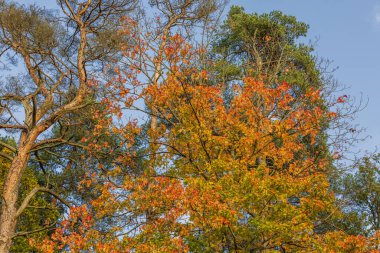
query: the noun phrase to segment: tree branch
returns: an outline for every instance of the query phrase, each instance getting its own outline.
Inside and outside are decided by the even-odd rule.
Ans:
[[[54,139],[49,139],[41,141],[33,145],[33,146],[30,152],[31,152],[43,149],[48,148],[56,147],[57,146],[66,144],[67,145],[78,147],[83,149],[87,149],[87,146],[79,144],[80,143],[71,142],[62,138],[52,138]]]
[[[37,187],[33,189],[25,198],[17,211],[16,216],[17,217],[21,215],[21,214],[25,209],[28,205],[31,200],[37,192],[43,192],[48,193],[53,196],[65,205],[70,208],[71,206],[67,201],[62,198],[56,193],[50,189],[43,187]]]
[[[6,148],[15,153],[17,152],[17,149],[14,147],[13,147],[10,145],[0,140],[0,145]]]
[[[12,237],[12,239],[16,237],[30,235],[28,234],[32,234],[40,232],[47,230],[51,230],[56,229],[55,227],[56,223],[56,222],[52,224],[52,225],[38,229],[30,231],[21,232],[15,233]]]
[[[0,129],[14,129],[27,130],[27,127],[23,125],[6,124],[5,124],[0,124]]]
[[[12,157],[9,155],[3,152],[0,152],[0,157],[2,157],[11,161],[13,161],[13,157]]]

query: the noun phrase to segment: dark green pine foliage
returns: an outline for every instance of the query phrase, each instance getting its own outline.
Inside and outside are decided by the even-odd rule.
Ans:
[[[234,80],[234,78],[243,76],[249,71],[253,71],[258,75],[266,75],[274,81],[286,81],[292,84],[296,84],[301,92],[304,85],[311,86],[320,87],[321,83],[320,72],[316,65],[316,60],[312,55],[313,48],[297,42],[302,37],[307,36],[308,25],[299,21],[293,16],[285,15],[279,11],[274,11],[268,14],[247,14],[242,7],[233,6],[230,11],[226,20],[223,25],[217,41],[214,46],[213,50],[217,59],[216,69],[221,79],[226,80]]]

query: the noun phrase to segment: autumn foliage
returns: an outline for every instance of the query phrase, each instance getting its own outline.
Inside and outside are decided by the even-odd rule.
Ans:
[[[165,77],[158,85],[144,85],[138,98],[144,100],[149,108],[154,108],[159,122],[158,127],[151,135],[155,135],[154,142],[157,152],[153,165],[136,174],[129,174],[120,167],[93,176],[86,186],[99,191],[98,198],[92,201],[90,209],[83,207],[72,209],[70,218],[62,223],[62,228],[56,230],[52,237],[42,243],[40,248],[44,253],[66,248],[73,252],[88,250],[99,252],[213,252],[233,251],[252,252],[269,252],[281,250],[285,252],[377,252],[378,240],[377,235],[370,239],[359,236],[349,236],[341,232],[318,234],[314,228],[323,220],[322,214],[339,215],[339,211],[334,206],[334,193],[330,190],[326,175],[327,157],[318,154],[322,143],[320,134],[323,127],[336,114],[319,107],[323,99],[318,90],[310,88],[301,96],[295,96],[292,84],[284,82],[268,83],[265,76],[247,76],[231,84],[211,82],[212,73],[193,65],[200,53],[178,35],[173,35],[165,49],[165,59],[171,66]],[[114,217],[117,225],[105,231],[99,231],[97,222],[108,217]],[[142,131],[142,125],[127,125],[130,145],[134,142],[132,137]],[[134,151],[119,159],[133,163]],[[226,100],[225,89],[232,89],[233,99]],[[124,93],[121,99],[131,99]]]
[[[246,14],[241,7],[232,7],[215,45],[200,42],[196,34],[200,28],[203,35],[212,34],[211,16],[223,5],[218,1],[148,1],[161,13],[153,22],[139,12],[136,19],[120,15],[136,9],[134,0],[93,2],[59,1],[69,24],[76,28],[68,46],[59,49],[68,59],[62,62],[53,54],[52,63],[57,71],[50,75],[42,71],[44,64],[31,65],[30,56],[36,54],[44,61],[46,52],[21,53],[31,74],[35,73],[35,91],[20,100],[18,96],[5,94],[1,100],[17,99],[20,109],[23,105],[29,122],[19,126],[16,116],[5,125],[12,131],[21,131],[21,143],[9,145],[0,138],[0,161],[9,160],[0,164],[0,185],[14,204],[1,206],[5,210],[0,215],[8,228],[0,231],[0,252],[16,249],[12,243],[19,241],[38,252],[93,252],[108,253],[131,252],[265,252],[380,252],[380,238],[375,219],[369,220],[374,224],[367,234],[342,229],[336,225],[347,217],[347,210],[337,205],[344,194],[356,197],[348,192],[336,192],[334,161],[342,156],[341,150],[331,147],[328,140],[332,124],[340,124],[341,108],[348,108],[349,95],[334,96],[328,93],[309,47],[298,45],[295,40],[307,33],[307,25],[277,11],[267,15]],[[370,174],[373,185],[378,179],[368,159],[362,166],[360,188]],[[78,50],[75,64],[65,52]],[[50,83],[52,76],[59,76],[58,81]],[[5,175],[13,175],[15,185]],[[22,194],[12,194],[11,186]],[[33,221],[25,227],[20,221]],[[69,64],[78,68],[64,70]],[[363,203],[368,199],[357,193]],[[40,226],[42,217],[49,218]],[[20,13],[26,10],[15,5]],[[10,101],[6,106],[10,110],[13,105]],[[49,210],[46,216],[39,209]],[[38,212],[36,220],[29,217]],[[23,227],[32,231],[20,232]],[[35,135],[28,137],[39,126]],[[257,26],[253,36],[252,29]]]

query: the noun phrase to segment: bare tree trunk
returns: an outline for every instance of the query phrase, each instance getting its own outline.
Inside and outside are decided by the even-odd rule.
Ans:
[[[30,139],[30,136],[26,136],[26,133],[22,133],[20,140],[20,148],[16,156],[13,160],[3,186],[2,199],[1,209],[0,216],[0,253],[8,253],[10,249],[12,242],[12,238],[16,231],[17,217],[17,204],[18,196],[20,185],[21,178],[24,171],[27,165],[29,158],[29,152],[33,144],[33,140]]]

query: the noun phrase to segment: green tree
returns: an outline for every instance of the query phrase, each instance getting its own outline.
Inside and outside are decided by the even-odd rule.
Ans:
[[[310,54],[313,50],[312,46],[307,46],[298,42],[299,38],[307,36],[308,25],[299,21],[293,16],[289,16],[277,11],[260,15],[256,13],[250,14],[246,13],[242,7],[233,6],[230,11],[223,25],[218,39],[214,46],[214,50],[217,60],[217,68],[220,78],[227,80],[233,80],[235,76],[248,75],[247,71],[253,71],[256,76],[264,75],[275,81],[286,81],[294,85],[298,85],[294,92],[302,92],[305,86],[321,88],[321,75],[316,65],[316,59]]]
[[[375,231],[380,229],[380,154],[364,157],[360,160],[352,173],[347,173],[342,176],[340,187],[341,196],[341,200],[343,203],[344,211],[347,223],[355,224],[359,223],[355,230],[352,231],[352,233],[367,235],[372,235]]]

